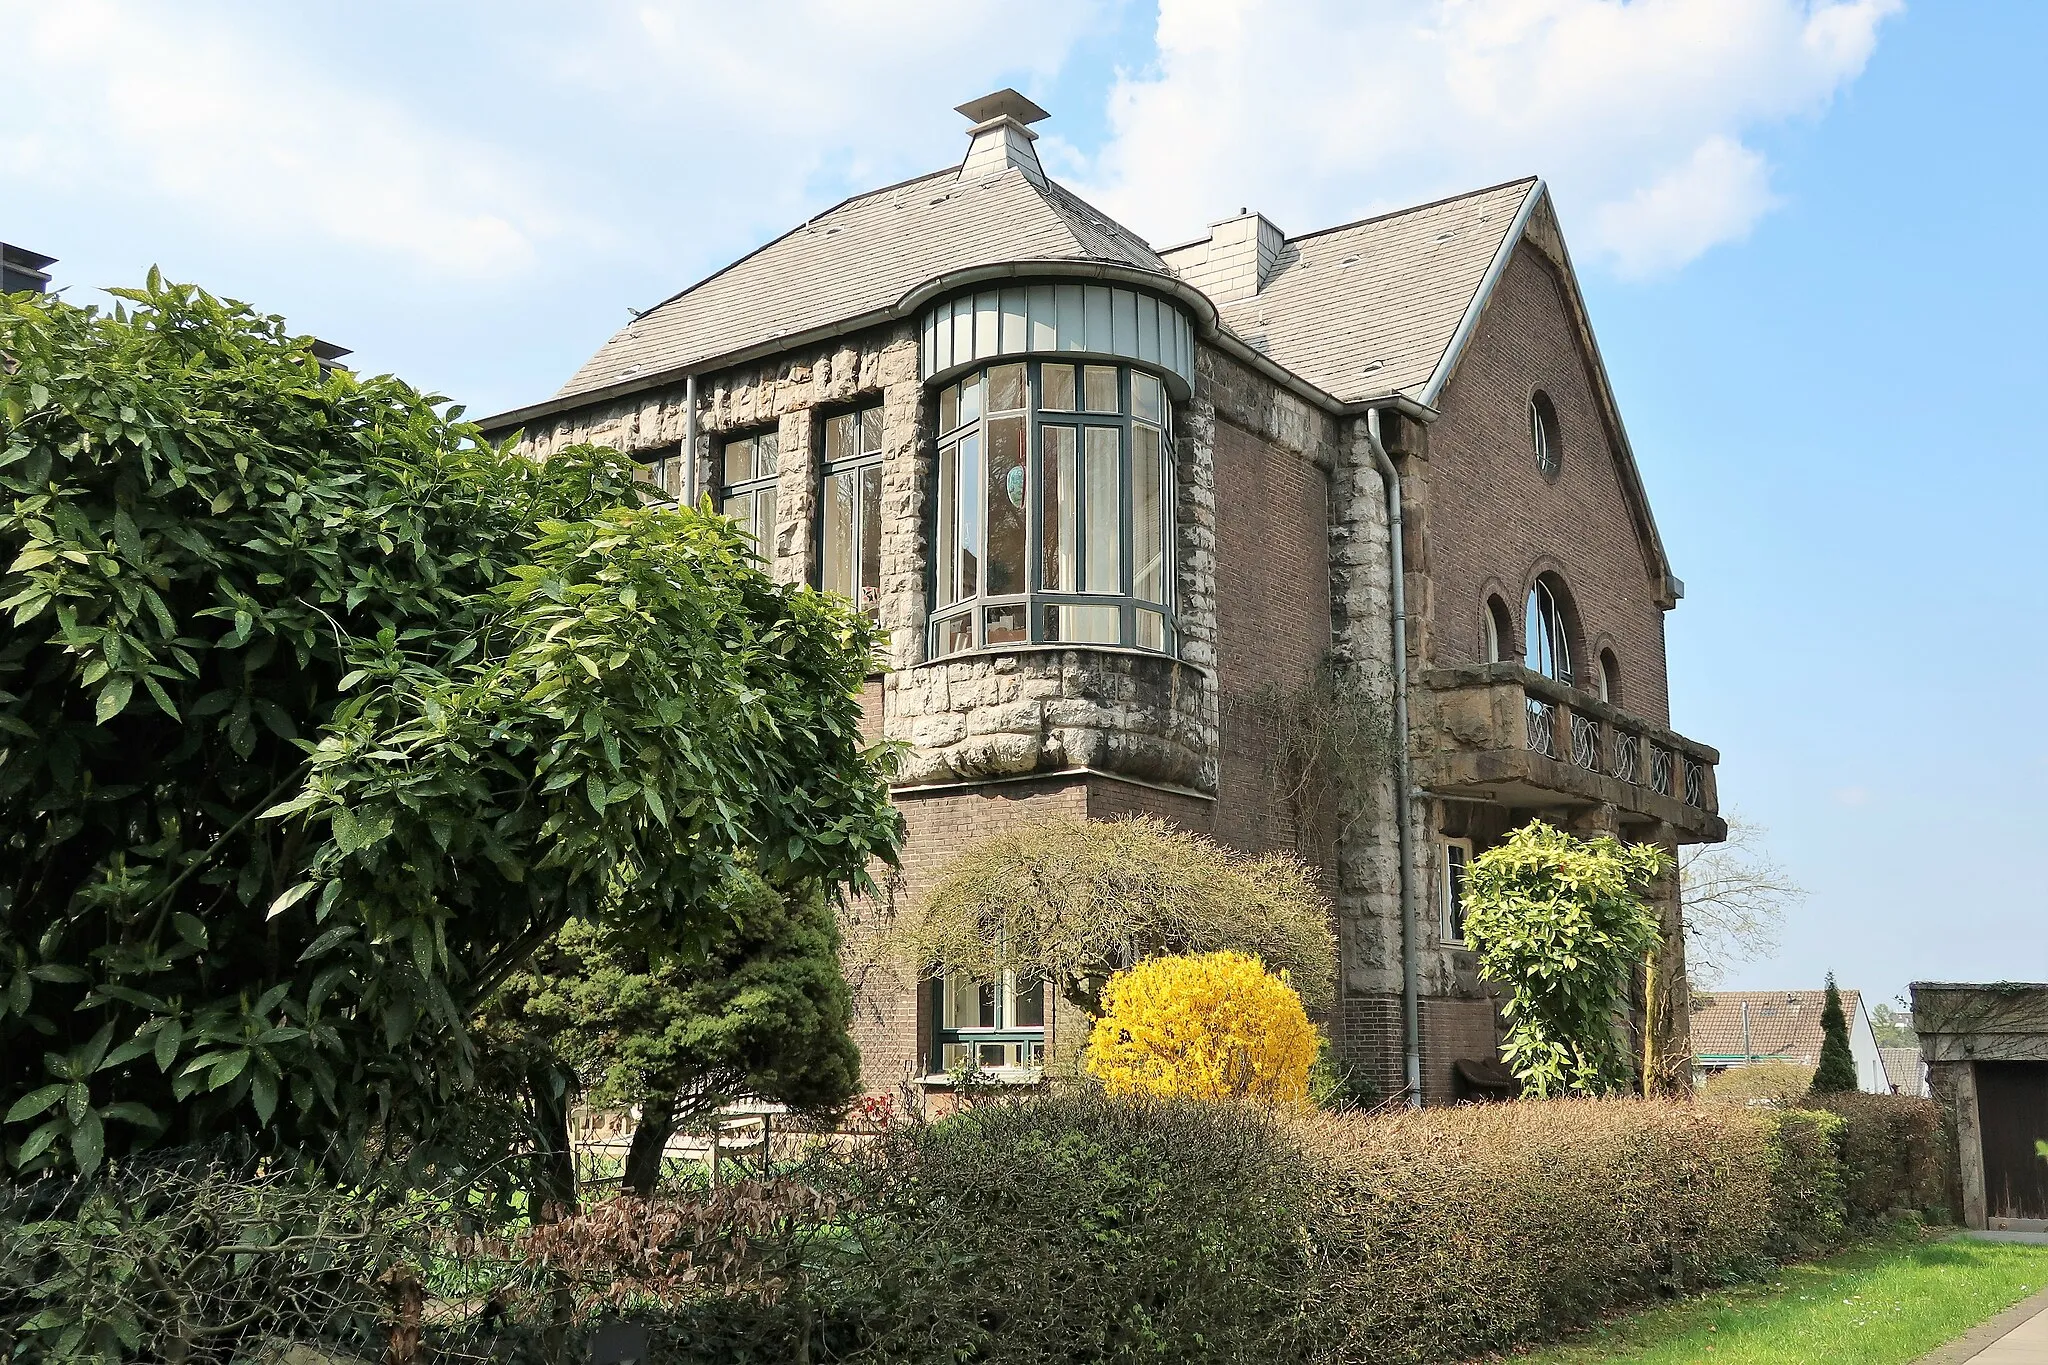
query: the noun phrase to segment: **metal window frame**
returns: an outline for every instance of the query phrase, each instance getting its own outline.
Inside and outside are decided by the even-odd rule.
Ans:
[[[715,464],[719,477],[715,498],[717,508],[722,516],[725,503],[732,498],[743,495],[750,497],[748,523],[749,529],[756,542],[757,552],[764,560],[773,561],[772,539],[774,527],[752,528],[752,494],[779,487],[782,453],[779,446],[779,424],[769,424],[721,435],[715,457]],[[778,434],[777,466],[775,472],[734,483],[725,481],[725,457],[728,446],[738,442],[753,440],[771,433]]]
[[[1453,901],[1454,892],[1451,871],[1451,854],[1461,849],[1465,855],[1464,865],[1468,875],[1473,860],[1476,856],[1473,840],[1466,837],[1447,837],[1441,840],[1442,851],[1439,861],[1439,873],[1441,880],[1439,900],[1441,941],[1448,945],[1465,946],[1468,942],[1462,931],[1462,917]]]
[[[932,556],[927,566],[927,657],[937,659],[982,650],[1047,644],[1131,648],[1178,658],[1180,640],[1176,620],[1177,472],[1172,389],[1154,368],[1117,359],[1005,356],[954,376],[927,396],[934,406]],[[1101,594],[1044,587],[1045,469],[1044,428],[1048,426],[1075,428],[1078,434],[1076,458],[1084,463],[1077,479],[1077,525],[1086,527],[1086,429],[1103,428],[1119,431],[1119,571],[1117,592]],[[976,419],[937,431],[937,396],[946,389],[974,378],[985,385],[989,371],[1012,364],[1025,366],[1026,491],[1025,592],[992,595],[985,591],[989,518],[985,482],[991,416],[985,397]],[[952,509],[938,505],[936,463],[946,446],[956,445],[970,433],[978,434],[981,454],[984,508],[975,552],[982,567],[975,593],[944,604],[937,604],[939,524]],[[1134,414],[1135,377],[1141,373],[1161,384],[1161,541],[1164,559],[1161,603],[1135,598],[1135,429],[1154,426]],[[1119,411],[1115,414],[1043,407],[1043,374],[1046,364],[1074,367],[1076,403],[1085,402],[1085,368],[1092,365],[1116,369]],[[1119,612],[1118,639],[1115,643],[1055,640],[1045,630],[1045,606],[1111,606]],[[985,641],[988,610],[1020,605],[1026,610],[1025,641],[990,645]],[[971,618],[970,646],[945,655],[938,652],[941,630],[963,614]],[[1137,612],[1155,612],[1163,622],[1163,649],[1137,644]],[[1076,560],[1078,577],[1086,582],[1085,531]]]

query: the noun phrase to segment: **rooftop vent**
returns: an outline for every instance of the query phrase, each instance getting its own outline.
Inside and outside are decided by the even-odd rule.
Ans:
[[[959,105],[956,111],[972,121],[969,149],[958,173],[959,181],[981,180],[1014,167],[1036,184],[1044,185],[1046,178],[1032,144],[1037,138],[1027,125],[1049,118],[1049,113],[1015,90],[1006,88]]]
[[[50,279],[47,269],[57,259],[5,243],[0,243],[0,293],[27,291],[44,293]]]

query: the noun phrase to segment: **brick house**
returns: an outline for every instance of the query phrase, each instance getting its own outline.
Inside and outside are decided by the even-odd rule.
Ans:
[[[1667,845],[1720,838],[1712,750],[1669,729],[1662,617],[1682,595],[1661,545],[1543,182],[1532,178],[1297,237],[1248,211],[1181,245],[1157,250],[1047,177],[1032,147],[1042,110],[1008,90],[960,107],[973,125],[961,164],[848,199],[646,312],[616,334],[551,399],[486,421],[537,457],[579,440],[635,451],[671,496],[712,499],[751,529],[778,578],[848,594],[890,631],[889,656],[863,698],[874,730],[910,746],[894,793],[909,830],[899,897],[914,895],[963,840],[1055,811],[1100,819],[1147,812],[1251,851],[1290,849],[1321,870],[1337,911],[1341,972],[1330,1036],[1391,1094],[1413,1080],[1431,1102],[1455,1095],[1454,1061],[1495,1055],[1496,1012],[1460,940],[1457,890],[1466,862],[1530,817]],[[850,939],[869,1084],[937,1083],[947,1063],[968,1056],[1025,1073],[1063,1021],[1038,990],[911,982],[863,948],[880,907],[860,907]],[[1407,718],[1406,739],[1334,808],[1274,769],[1300,698],[1341,693],[1349,706]],[[1662,892],[1669,942],[1661,1003],[1666,1056],[1689,1057],[1676,887]]]

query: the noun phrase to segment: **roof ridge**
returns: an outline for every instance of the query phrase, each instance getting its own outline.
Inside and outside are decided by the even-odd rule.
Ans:
[[[1447,196],[1424,203],[1385,212],[1283,238],[1285,244],[1293,244],[1312,238],[1357,228],[1417,213],[1516,186],[1533,186],[1540,182],[1541,176],[1530,175]]]
[[[1066,222],[1070,232],[1075,231],[1068,215],[1084,210],[1100,221],[1101,227],[1113,237],[1123,239],[1119,244],[1134,243],[1146,254],[1158,260],[1162,268],[1166,264],[1146,239],[1052,177],[1046,176],[1042,193],[1048,204]],[[1076,244],[1086,249],[1076,232]]]
[[[638,316],[644,317],[680,299],[801,232],[806,231],[820,221],[862,201],[897,192],[912,185],[957,172],[957,165],[919,175],[878,188],[851,195],[808,217],[800,223],[645,309]]]

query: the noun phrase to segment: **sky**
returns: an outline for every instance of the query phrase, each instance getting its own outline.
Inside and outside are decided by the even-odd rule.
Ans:
[[[1673,726],[1721,749],[1720,795],[1804,889],[1774,953],[1729,972],[1730,988],[1812,988],[1828,970],[1878,1002],[1918,979],[2048,979],[2048,898],[2039,869],[2048,782],[2048,616],[2042,608],[2048,446],[2038,414],[2048,383],[2041,235],[2048,181],[2039,62],[2048,49],[2048,4],[2013,0],[1091,0],[719,4],[696,0],[494,0],[294,6],[207,0],[0,0],[11,57],[0,117],[0,239],[59,257],[55,278],[80,302],[160,268],[258,306],[482,415],[545,398],[628,317],[850,194],[956,163],[965,146],[955,103],[1012,84],[1052,112],[1039,147],[1051,172],[1161,246],[1249,205],[1296,233],[1534,172],[1549,180],[1666,545],[1688,595],[1668,621]]]

